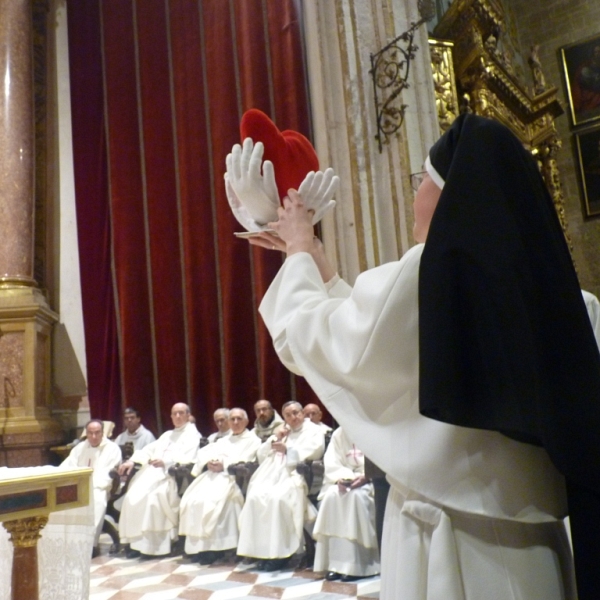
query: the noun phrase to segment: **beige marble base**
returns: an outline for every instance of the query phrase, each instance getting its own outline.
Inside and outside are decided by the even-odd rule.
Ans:
[[[62,442],[64,437],[60,424],[51,418],[51,384],[50,361],[51,350],[50,335],[57,316],[48,306],[43,294],[36,287],[4,287],[0,285],[0,464],[12,467],[47,464],[50,459],[49,447]]]

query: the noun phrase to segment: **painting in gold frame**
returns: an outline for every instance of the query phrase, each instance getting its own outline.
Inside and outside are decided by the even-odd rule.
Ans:
[[[600,216],[600,124],[592,127],[574,134],[574,143],[578,167],[579,181],[581,188],[584,205],[585,217]]]
[[[570,112],[573,125],[577,126],[600,119],[600,34],[593,37],[562,47],[560,53],[569,103]]]

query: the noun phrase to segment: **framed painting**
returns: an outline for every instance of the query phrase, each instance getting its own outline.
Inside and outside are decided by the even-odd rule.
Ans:
[[[563,70],[572,122],[574,127],[600,119],[600,33],[595,36],[569,45],[560,49]]]
[[[585,217],[600,216],[600,125],[598,125],[574,134],[574,142],[577,161],[577,168],[584,206]]]

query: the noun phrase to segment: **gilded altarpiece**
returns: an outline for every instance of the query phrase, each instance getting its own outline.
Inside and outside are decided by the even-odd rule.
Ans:
[[[438,22],[430,42],[430,48],[440,126],[444,131],[460,112],[467,111],[497,120],[511,129],[536,158],[553,200],[568,242],[571,247],[564,210],[564,201],[556,157],[562,145],[553,121],[564,112],[557,98],[558,90],[554,87],[546,88],[536,49],[532,47],[528,62],[532,71],[533,85],[527,85],[513,66],[513,56],[510,51],[510,44],[503,42],[507,26],[503,5],[497,0],[455,0]],[[453,91],[452,78],[456,83]]]

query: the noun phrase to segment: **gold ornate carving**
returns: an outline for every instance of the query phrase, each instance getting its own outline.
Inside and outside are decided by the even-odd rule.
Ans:
[[[48,516],[36,516],[27,518],[10,521],[5,521],[3,524],[6,530],[10,533],[12,542],[15,547],[36,547],[37,541],[41,536],[40,532],[48,521]]]
[[[437,39],[454,40],[453,58],[458,94],[461,99],[460,111],[469,110],[477,114],[498,120],[511,129],[528,149],[536,156],[540,169],[553,200],[568,243],[572,249],[571,241],[568,235],[563,196],[556,156],[561,146],[553,120],[564,112],[558,100],[556,88],[547,88],[537,56],[537,46],[532,47],[529,62],[533,72],[533,91],[517,77],[511,61],[510,44],[502,44],[504,33],[504,9],[498,0],[455,0],[437,25],[434,34]]]
[[[545,139],[533,149],[533,153],[537,157],[541,172],[548,187],[556,210],[564,232],[567,243],[571,252],[573,252],[572,241],[568,233],[566,216],[564,206],[564,199],[556,157],[558,152],[562,146],[562,142],[558,136],[552,123],[555,135]]]
[[[25,341],[23,331],[10,331],[8,332],[2,332],[0,339],[0,373],[2,388],[2,392],[0,396],[0,407],[5,408],[14,408],[23,406],[23,369],[25,348],[24,347]]]
[[[456,82],[454,73],[452,55],[453,43],[434,39],[430,39],[429,42],[435,94],[438,119],[441,130],[445,131],[459,114],[459,108],[457,94]]]

